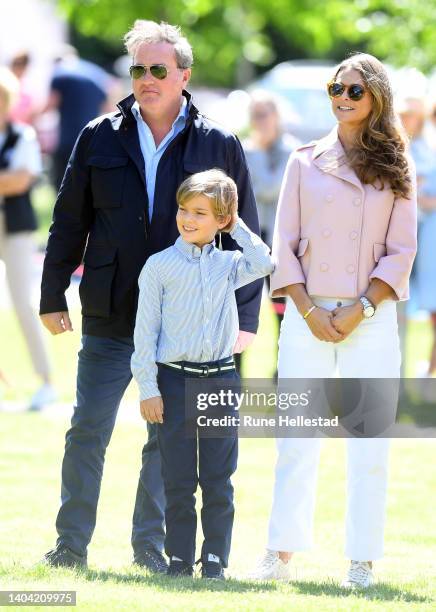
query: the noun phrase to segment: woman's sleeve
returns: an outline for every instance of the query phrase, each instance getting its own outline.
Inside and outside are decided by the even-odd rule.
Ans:
[[[395,199],[386,237],[386,255],[381,257],[369,278],[378,278],[392,287],[398,300],[405,300],[409,298],[409,279],[417,249],[417,205],[416,172],[414,163],[409,158],[410,170],[412,181],[410,199],[400,198]]]
[[[296,255],[301,232],[300,227],[300,167],[298,159],[295,154],[291,154],[287,165],[281,187],[276,215],[272,249],[272,258],[275,265],[275,269],[271,276],[270,291],[270,297],[286,296],[283,290],[286,286],[298,283],[305,284],[306,280],[299,261]]]

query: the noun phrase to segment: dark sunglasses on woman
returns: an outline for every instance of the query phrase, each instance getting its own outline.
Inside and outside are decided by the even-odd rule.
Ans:
[[[349,98],[354,101],[358,101],[362,99],[366,91],[362,84],[352,84],[348,86],[340,82],[336,81],[332,81],[327,84],[327,91],[330,98],[335,98],[339,97],[347,90]]]
[[[155,64],[148,66],[141,64],[137,64],[130,66],[129,71],[131,77],[135,80],[139,79],[146,75],[148,69],[151,75],[155,78],[159,80],[165,79],[168,75],[170,71],[165,64]]]

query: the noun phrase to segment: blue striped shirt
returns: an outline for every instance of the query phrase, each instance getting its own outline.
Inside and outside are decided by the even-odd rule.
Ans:
[[[184,360],[198,363],[218,360],[230,356],[238,335],[239,324],[235,290],[271,273],[273,268],[269,247],[239,219],[229,234],[244,251],[218,250],[212,241],[201,249],[179,237],[173,246],[151,256],[143,267],[138,281],[140,290],[134,335],[135,348],[131,361],[132,373],[139,386],[141,400],[160,395],[156,380],[157,372],[156,362],[165,363]]]
[[[187,108],[187,100],[183,95],[179,113],[172,125],[171,129],[157,147],[156,146],[153,135],[149,127],[142,117],[139,105],[137,101],[132,105],[132,111],[137,123],[140,146],[144,160],[148,202],[149,220],[151,221],[154,205],[154,197],[158,164],[163,154],[170,143],[184,128],[186,124]]]

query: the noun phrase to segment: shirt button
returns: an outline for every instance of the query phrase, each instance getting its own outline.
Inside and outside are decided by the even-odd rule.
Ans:
[[[333,195],[329,194],[325,196],[325,200],[328,202],[332,202],[334,198],[333,199]]]
[[[346,269],[348,273],[352,274],[353,273],[355,272],[355,266],[353,265],[348,265]]]
[[[350,234],[350,239],[355,240],[357,238],[358,234],[356,231],[352,231]]]
[[[140,215],[138,218],[139,221],[142,221],[143,219],[142,215],[141,217]]]
[[[359,206],[361,205],[361,198],[355,198],[353,201],[354,206],[358,207]]]
[[[326,263],[324,262],[320,264],[320,270],[324,272],[325,272],[329,269],[329,265]]]
[[[327,238],[328,237],[331,235],[331,230],[327,228],[323,230],[322,235]]]

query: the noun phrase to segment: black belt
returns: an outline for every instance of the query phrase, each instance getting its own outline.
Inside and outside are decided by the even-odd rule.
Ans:
[[[199,377],[206,377],[221,372],[235,370],[235,364],[232,356],[230,357],[213,362],[209,362],[204,364],[184,361],[163,363],[159,363],[157,364],[170,369],[181,371],[180,372],[187,375],[196,375]]]

